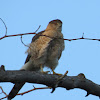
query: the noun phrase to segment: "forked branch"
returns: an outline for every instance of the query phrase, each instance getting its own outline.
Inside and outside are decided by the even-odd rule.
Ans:
[[[87,95],[85,96],[88,96],[90,94],[100,97],[100,86],[97,84],[87,79],[84,74],[80,73],[79,75],[75,76],[67,76],[67,75],[63,77],[60,81],[61,82],[58,82],[56,81],[60,78],[62,77],[58,75],[48,74],[43,74],[38,72],[30,71],[0,71],[0,82],[10,82],[14,83],[19,82],[19,83],[21,82],[25,82],[34,83],[46,85],[46,86],[54,88],[60,87],[65,88],[67,90],[73,89],[75,88],[79,88],[84,90],[87,91]],[[55,87],[55,83],[56,83],[57,82],[57,83],[56,87]]]

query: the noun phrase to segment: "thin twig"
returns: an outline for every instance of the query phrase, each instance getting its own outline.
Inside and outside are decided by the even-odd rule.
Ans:
[[[5,23],[2,18],[0,18],[4,25],[6,30],[5,35],[6,37],[7,33],[7,27]]]
[[[17,94],[18,95],[23,95],[27,93],[31,92],[35,90],[44,89],[51,89],[51,87],[45,87],[35,88],[33,85],[34,88],[25,92]]]
[[[0,87],[2,91],[2,93],[4,93],[7,97],[7,95],[4,91],[1,86]]]
[[[10,35],[6,35],[0,38],[0,40],[5,39],[3,38],[10,37],[19,36],[32,34],[37,34],[35,33],[24,33],[20,34]]]
[[[82,38],[84,38],[84,34],[83,32]]]
[[[7,96],[6,96],[2,98],[0,98],[0,100],[7,98]]]
[[[35,32],[35,33],[40,29],[41,25],[40,24],[38,28]]]
[[[21,41],[24,46],[29,47],[29,46],[24,43],[22,39],[22,34],[21,36]]]
[[[65,74],[58,78],[57,82],[61,81],[68,73],[68,71],[66,71]]]
[[[29,47],[29,46],[24,43],[22,39],[22,34],[21,36],[21,41],[24,46]],[[41,26],[40,24],[38,28],[34,33],[36,33],[38,31]]]
[[[64,77],[67,75],[68,71],[66,71],[65,74],[60,76],[56,81],[53,88],[52,89],[51,93],[52,93],[56,90],[55,89]]]

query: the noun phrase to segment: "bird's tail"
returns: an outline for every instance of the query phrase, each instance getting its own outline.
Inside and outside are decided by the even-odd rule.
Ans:
[[[19,91],[25,83],[25,82],[21,83],[15,83],[14,87],[13,88],[9,94],[8,96],[8,100],[10,100],[16,96]],[[24,66],[19,70],[27,70],[31,71],[31,70],[35,71],[39,71],[40,69],[40,67],[33,67],[33,65],[31,61],[28,61],[28,62],[24,64]]]
[[[10,100],[16,96],[19,91],[25,83],[16,83],[11,91],[8,96],[8,100]]]

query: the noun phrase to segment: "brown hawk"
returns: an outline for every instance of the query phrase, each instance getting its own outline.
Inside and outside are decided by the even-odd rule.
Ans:
[[[41,71],[41,67],[44,68],[42,67],[47,67],[53,70],[55,69],[58,64],[58,60],[60,59],[62,52],[64,49],[64,43],[63,34],[61,33],[62,29],[62,24],[61,20],[57,19],[58,20],[54,20],[50,21],[46,29],[45,30],[40,32],[34,36],[30,45],[27,51],[28,55],[27,57],[24,65],[21,69],[22,71],[22,69],[32,71]],[[10,100],[16,96],[16,95],[25,83],[16,83],[11,91],[8,96],[8,100]]]

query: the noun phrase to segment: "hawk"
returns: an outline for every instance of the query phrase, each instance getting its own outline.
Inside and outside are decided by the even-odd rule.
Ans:
[[[62,28],[62,21],[58,19],[50,21],[47,27],[44,31],[42,31],[35,35],[32,39],[32,41],[27,51],[28,55],[27,57],[24,65],[21,69],[22,70],[37,71],[41,71],[42,68],[46,67],[50,68],[53,72],[54,74],[54,70],[58,64],[58,60],[60,59],[62,52],[64,49],[64,40],[62,32],[61,34]],[[8,96],[8,100],[10,100],[16,96],[16,95],[25,83],[15,83],[14,87],[13,88],[9,94]]]

